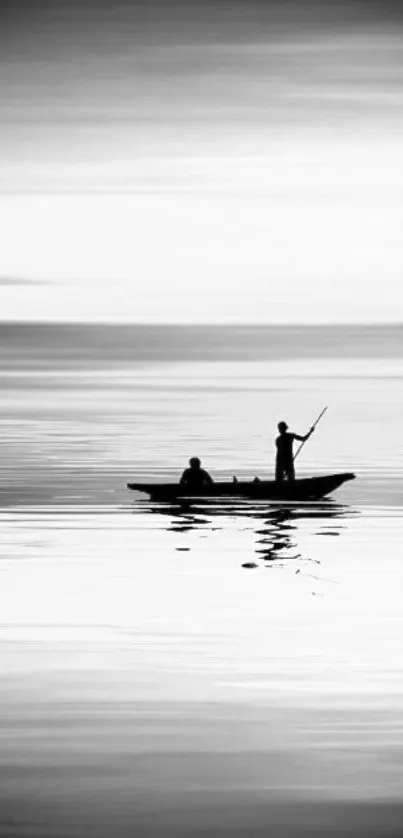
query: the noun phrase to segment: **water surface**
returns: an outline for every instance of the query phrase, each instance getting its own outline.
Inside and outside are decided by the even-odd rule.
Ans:
[[[3,676],[1,834],[9,836],[76,836],[301,835],[399,835],[401,830],[402,688],[402,445],[402,330],[170,330],[121,328],[8,326],[0,328],[2,399],[0,434],[2,444],[0,634]],[[272,476],[276,422],[285,418],[296,431],[304,433],[325,403],[330,409],[298,461],[300,474],[354,471],[358,477],[322,503],[310,504],[199,503],[195,506],[154,504],[125,488],[127,480],[177,479],[189,456],[197,453],[214,476]]]

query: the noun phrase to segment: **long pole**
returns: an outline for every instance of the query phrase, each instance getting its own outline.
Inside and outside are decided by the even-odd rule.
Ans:
[[[327,410],[328,408],[326,405],[316,420],[312,427],[312,430],[316,427],[320,420]],[[304,439],[296,452],[293,459],[295,460],[300,452],[302,448],[307,440],[308,439]]]

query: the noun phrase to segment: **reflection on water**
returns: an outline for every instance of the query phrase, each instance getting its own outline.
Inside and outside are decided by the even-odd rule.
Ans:
[[[151,501],[134,501],[131,507],[133,514],[146,514],[163,520],[168,519],[164,525],[167,532],[182,533],[206,533],[224,529],[235,522],[238,530],[248,530],[254,532],[254,556],[265,563],[301,561],[320,563],[318,559],[314,559],[301,553],[298,543],[298,521],[318,522],[318,535],[339,536],[343,529],[342,519],[350,519],[360,512],[347,504],[339,504],[330,499],[307,503],[270,504],[246,500],[220,502],[211,498],[201,501],[192,502],[178,500],[174,504]],[[263,565],[248,561],[243,564],[243,568],[257,568]],[[186,549],[178,546],[177,550]]]

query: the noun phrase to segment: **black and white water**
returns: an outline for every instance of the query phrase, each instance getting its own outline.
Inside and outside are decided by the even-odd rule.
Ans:
[[[227,836],[401,835],[401,763],[403,756],[403,662],[402,658],[403,522],[403,328],[186,328],[110,326],[2,325],[0,331],[1,548],[0,641],[2,672],[0,835],[33,838]],[[305,433],[326,403],[330,409],[298,460],[300,475],[354,470],[358,477],[324,503],[272,507],[262,504],[163,506],[126,491],[127,480],[175,480],[194,454],[215,477],[272,476],[277,421],[284,419],[299,433]]]

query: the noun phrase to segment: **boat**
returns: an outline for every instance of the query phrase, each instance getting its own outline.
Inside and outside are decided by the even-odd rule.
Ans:
[[[336,474],[305,478],[281,482],[261,480],[256,478],[251,481],[235,480],[231,481],[217,482],[197,488],[193,488],[177,483],[128,483],[127,486],[129,490],[148,494],[153,500],[164,501],[199,498],[232,498],[236,497],[260,500],[277,501],[314,501],[324,497],[334,491],[344,483],[355,478],[354,473],[339,473]]]

